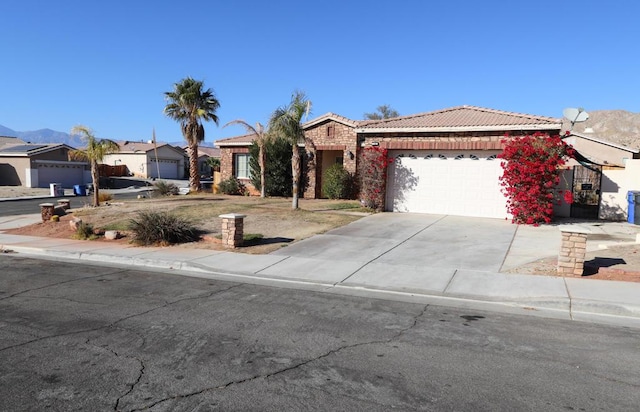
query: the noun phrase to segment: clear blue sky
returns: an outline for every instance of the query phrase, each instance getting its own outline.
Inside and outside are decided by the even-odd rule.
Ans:
[[[94,128],[98,137],[134,140],[150,138],[154,126],[159,141],[182,141],[179,125],[163,115],[164,93],[186,75],[205,81],[221,102],[219,127],[212,123],[206,124],[206,142],[245,133],[241,127],[220,127],[236,118],[265,124],[273,110],[288,103],[294,89],[304,90],[313,103],[312,118],[330,111],[358,120],[381,104],[388,104],[404,115],[467,104],[509,111],[560,117],[564,107],[582,107],[586,110],[621,109],[640,113],[640,8],[638,1],[497,1],[416,0],[398,1],[357,0],[291,1],[204,1],[198,2],[122,0],[104,1],[44,1],[25,0],[0,2],[0,124],[18,131],[46,128],[67,132],[78,123]]]

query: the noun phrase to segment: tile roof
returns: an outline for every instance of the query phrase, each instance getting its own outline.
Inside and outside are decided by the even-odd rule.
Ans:
[[[206,155],[210,157],[218,158],[221,156],[220,149],[218,148],[203,146],[199,146],[198,149],[198,155],[201,156]]]
[[[249,145],[256,139],[257,135],[255,134],[247,134],[244,135],[223,139],[218,140],[214,142],[216,147],[233,146],[245,146]]]
[[[20,142],[21,143],[3,145],[0,149],[0,155],[5,156],[18,156],[22,157],[27,156],[31,156],[37,154],[44,153],[63,148],[70,150],[74,148],[63,143],[51,143],[33,144]]]
[[[343,116],[330,112],[327,113],[302,124],[304,130],[322,122],[329,120],[333,120],[337,122],[342,123],[354,127],[356,127],[364,122],[363,121],[353,120]]]
[[[459,106],[436,111],[380,120],[361,122],[359,131],[362,132],[399,129],[403,130],[410,129],[416,131],[469,130],[514,130],[526,128],[539,129],[552,129],[561,127],[562,119],[510,112],[472,106]]]

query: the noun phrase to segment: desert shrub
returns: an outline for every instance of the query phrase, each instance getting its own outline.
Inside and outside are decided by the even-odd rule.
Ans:
[[[144,245],[161,244],[171,244],[191,242],[199,239],[199,231],[189,221],[166,212],[143,211],[138,213],[137,217],[130,220],[128,229],[132,232],[133,242]]]
[[[110,201],[114,198],[113,197],[110,193],[100,192],[98,196],[100,202],[105,202]]]
[[[81,240],[92,240],[98,237],[94,234],[94,229],[92,225],[87,223],[81,222],[77,227],[75,232],[73,238]]]
[[[238,180],[238,179],[234,177],[229,178],[224,180],[220,182],[219,187],[219,191],[224,194],[231,195],[241,195],[246,192],[246,188],[243,183]]]
[[[154,183],[155,191],[157,195],[163,196],[178,195],[179,191],[178,187],[173,183],[160,180]]]
[[[322,178],[322,190],[324,195],[331,199],[350,199],[353,195],[354,180],[351,174],[340,164],[334,164],[326,170]]]

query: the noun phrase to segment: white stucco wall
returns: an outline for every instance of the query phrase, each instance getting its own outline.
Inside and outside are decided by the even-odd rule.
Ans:
[[[607,220],[627,220],[627,212],[628,206],[627,193],[631,190],[636,190],[640,191],[640,159],[626,160],[624,169],[619,169],[603,170],[601,193],[600,211],[599,218]]]

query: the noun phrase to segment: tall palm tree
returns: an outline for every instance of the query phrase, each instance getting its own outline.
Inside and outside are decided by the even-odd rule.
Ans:
[[[300,154],[298,144],[305,141],[304,131],[302,125],[302,118],[310,113],[311,107],[311,102],[302,91],[295,91],[288,106],[281,107],[275,110],[270,119],[269,128],[275,135],[288,141],[292,144],[292,178],[293,182],[292,187],[292,209],[298,209],[298,196],[301,166]]]
[[[205,136],[203,121],[213,121],[217,126],[218,118],[215,111],[221,106],[212,89],[203,90],[204,86],[202,81],[194,80],[190,76],[174,84],[174,90],[165,93],[165,97],[168,103],[164,109],[165,115],[179,122],[183,136],[188,143],[187,152],[189,159],[189,183],[191,191],[198,191],[200,187],[200,179],[198,167],[198,144],[204,140]]]
[[[266,131],[264,127],[260,122],[256,122],[255,127],[240,119],[236,119],[225,124],[223,128],[229,125],[236,124],[244,126],[248,133],[256,134],[256,140],[259,150],[258,160],[261,171],[260,179],[261,183],[261,196],[263,199],[266,195],[265,185],[266,181],[266,173],[265,169],[266,159],[265,145],[267,142],[269,134]]]
[[[99,206],[99,175],[98,164],[103,160],[105,156],[119,151],[119,146],[115,141],[107,139],[97,139],[91,129],[82,125],[72,127],[71,134],[80,134],[83,139],[87,143],[86,148],[75,150],[69,152],[69,157],[74,160],[84,160],[90,163],[93,188],[93,207]]]

